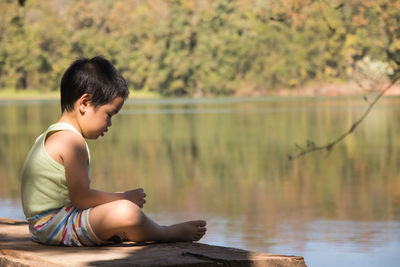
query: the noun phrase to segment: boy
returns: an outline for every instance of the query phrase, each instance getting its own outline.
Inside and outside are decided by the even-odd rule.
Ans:
[[[114,237],[136,242],[157,241],[198,241],[206,232],[206,222],[201,220],[186,222],[169,226],[160,226],[145,215],[142,210],[146,195],[141,188],[120,193],[108,193],[91,189],[89,172],[90,154],[85,139],[96,139],[104,134],[112,124],[110,119],[118,113],[129,93],[126,81],[110,62],[100,56],[89,59],[80,59],[73,62],[63,75],[61,83],[61,104],[62,114],[59,120],[39,136],[28,155],[23,168],[21,190],[23,210],[28,221],[32,240],[43,244],[74,246],[90,246],[99,245]]]

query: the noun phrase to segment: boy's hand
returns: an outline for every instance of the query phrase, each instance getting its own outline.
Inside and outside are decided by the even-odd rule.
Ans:
[[[124,195],[126,199],[131,201],[136,204],[141,208],[143,208],[143,206],[146,202],[145,198],[146,196],[146,194],[142,188],[138,188],[138,189],[131,190],[124,192]]]

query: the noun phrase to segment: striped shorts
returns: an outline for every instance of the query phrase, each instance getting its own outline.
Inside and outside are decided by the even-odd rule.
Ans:
[[[90,209],[82,210],[78,209],[71,205],[62,208],[46,211],[36,215],[28,219],[30,232],[33,241],[49,245],[78,246],[93,246],[100,245],[104,242],[96,236],[89,223],[89,215]]]

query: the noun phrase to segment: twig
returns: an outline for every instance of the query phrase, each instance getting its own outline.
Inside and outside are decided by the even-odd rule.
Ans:
[[[301,157],[309,153],[317,151],[324,150],[330,151],[336,144],[340,142],[346,137],[354,131],[365,118],[369,113],[373,107],[384,94],[396,83],[400,76],[396,76],[398,77],[393,78],[389,85],[384,88],[375,98],[372,102],[368,102],[369,104],[368,108],[360,118],[352,124],[348,131],[343,134],[336,139],[332,141],[325,145],[319,146],[315,145],[315,143],[309,140],[307,142],[307,146],[308,147],[304,148],[297,144],[295,144],[296,149],[300,151],[300,152],[294,155],[288,155],[288,160],[293,160]]]
[[[318,5],[320,12],[322,18],[325,23],[329,29],[331,33],[332,34],[333,34],[337,31],[336,30],[331,24],[325,15],[321,6],[321,1],[319,1],[319,5]]]
[[[183,256],[191,256],[202,260],[211,261],[215,262],[217,265],[224,266],[230,266],[230,265],[229,261],[222,259],[211,257],[203,254],[191,252],[189,251],[184,251],[180,254]]]

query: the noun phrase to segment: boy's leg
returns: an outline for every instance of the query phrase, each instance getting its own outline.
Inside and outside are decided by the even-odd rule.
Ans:
[[[191,221],[169,226],[160,226],[145,215],[141,209],[135,204],[127,200],[120,200],[97,206],[91,209],[89,216],[90,223],[93,230],[100,239],[107,240],[117,233],[125,232],[125,237],[132,241],[138,242],[155,241],[197,241],[204,235],[206,230],[205,225],[206,225],[205,221]]]

